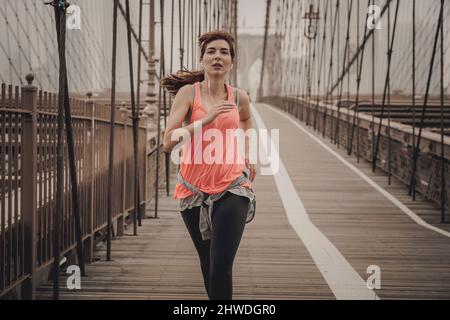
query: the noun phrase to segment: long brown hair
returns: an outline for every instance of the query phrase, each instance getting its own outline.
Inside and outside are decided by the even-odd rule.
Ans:
[[[205,78],[205,74],[203,70],[199,71],[190,71],[185,69],[179,71],[175,74],[168,75],[161,80],[161,86],[165,87],[171,94],[176,95],[179,89],[186,85],[195,83],[203,81]],[[235,58],[234,41],[233,36],[227,32],[218,30],[219,31],[211,31],[206,33],[199,37],[199,44],[201,51],[200,61],[202,59],[206,51],[207,45],[213,41],[218,40],[225,40],[229,44],[230,48],[230,52],[233,62]]]

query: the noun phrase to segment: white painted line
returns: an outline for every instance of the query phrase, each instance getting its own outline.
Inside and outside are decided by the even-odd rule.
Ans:
[[[337,299],[354,300],[369,300],[379,299],[375,292],[367,288],[367,284],[339,251],[325,235],[312,223],[298,194],[291,180],[281,159],[277,159],[279,164],[279,169],[274,176],[279,193],[288,218],[289,222],[305,246],[331,290]],[[256,124],[259,129],[267,129],[257,110],[252,105],[252,111]],[[276,150],[276,146],[270,138],[270,150]],[[273,155],[279,157],[278,149]],[[264,150],[267,154],[268,149]]]
[[[312,134],[295,120],[284,112],[280,111],[273,107],[269,105],[265,104],[258,104],[266,107],[282,116],[292,122],[295,126],[301,130],[314,140],[325,149],[333,155],[354,172],[358,175],[371,186],[382,194],[402,211],[415,222],[420,225],[428,229],[436,232],[446,237],[450,237],[450,233],[444,230],[429,224],[426,222],[411,210],[395,197],[378,184],[356,167],[345,159],[340,155],[329,147],[321,140]]]

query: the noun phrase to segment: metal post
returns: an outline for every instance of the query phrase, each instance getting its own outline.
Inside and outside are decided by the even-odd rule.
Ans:
[[[89,239],[84,248],[86,257],[87,257],[86,261],[92,261],[93,257],[94,241],[94,221],[95,185],[95,157],[96,147],[95,143],[96,139],[95,130],[95,116],[94,103],[92,99],[92,93],[88,91],[87,95],[86,108],[90,117],[90,133],[91,131],[90,140],[90,149],[91,159],[89,176],[90,186],[90,191],[89,216],[88,227]]]
[[[37,186],[37,92],[37,88],[31,85],[35,77],[31,74],[26,77],[28,85],[22,88],[22,92],[23,108],[31,113],[23,118],[22,137],[22,157],[23,161],[21,166],[22,174],[21,188],[22,188],[21,206],[23,214],[23,219],[25,239],[24,265],[25,273],[29,277],[25,281],[22,288],[22,299],[35,300],[34,268],[36,264],[36,242]]]
[[[148,4],[149,6],[149,49],[148,47],[149,52],[148,73],[148,81],[145,112],[148,114],[152,112],[156,112],[157,95],[156,92],[156,80],[157,76],[156,69],[155,48],[155,5],[154,0],[150,0]],[[180,63],[183,63],[182,54]],[[181,2],[180,4],[180,11],[181,9]],[[181,10],[180,13],[181,16]]]
[[[150,18],[149,27],[149,47],[150,57],[148,75],[149,73],[149,78],[147,94],[146,102],[147,104],[146,110],[151,110],[152,112],[157,114],[156,119],[156,126],[160,121],[160,116],[157,110],[156,85],[156,70],[155,47],[155,0],[149,0],[149,20]],[[184,60],[184,53],[183,44],[184,40],[183,35],[184,29],[182,26],[184,23],[184,12],[185,4],[183,0],[183,7],[181,1],[179,1],[180,34],[180,68],[184,67],[183,66]],[[156,211],[153,218],[157,217]]]
[[[123,176],[121,190],[122,195],[121,204],[122,204],[121,209],[121,217],[118,222],[117,229],[117,236],[123,236],[124,232],[124,227],[125,211],[127,210],[126,203],[126,185],[128,177],[127,176],[127,151],[126,153],[127,145],[127,127],[128,129],[127,120],[127,110],[124,102],[122,105],[120,109],[121,113],[121,118],[123,126],[122,143],[121,141],[122,148],[121,152],[122,166],[122,174]]]

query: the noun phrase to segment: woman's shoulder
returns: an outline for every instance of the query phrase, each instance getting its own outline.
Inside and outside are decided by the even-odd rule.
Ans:
[[[193,96],[195,92],[195,89],[196,83],[192,84],[187,84],[181,87],[178,93],[184,96]]]
[[[239,95],[239,98],[248,98],[249,96],[248,92],[242,89],[237,87],[233,87],[234,92],[238,95]]]
[[[248,94],[245,90],[235,87],[233,87],[233,91],[235,102],[236,100],[239,104],[239,108],[243,102],[248,104],[250,101],[249,95]]]
[[[184,101],[189,102],[189,105],[192,105],[193,102],[195,97],[195,83],[193,84],[187,84],[181,87],[178,92],[177,95],[178,98],[183,100]]]

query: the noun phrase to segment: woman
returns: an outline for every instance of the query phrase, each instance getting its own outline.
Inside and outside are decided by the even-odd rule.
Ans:
[[[232,300],[232,273],[233,263],[241,240],[245,225],[254,218],[256,202],[252,184],[256,174],[256,167],[249,162],[248,139],[246,135],[244,160],[237,149],[237,138],[226,139],[226,131],[241,129],[245,132],[252,127],[249,98],[245,92],[232,88],[224,82],[232,67],[235,60],[234,39],[230,34],[222,31],[207,32],[199,38],[201,53],[200,61],[203,70],[196,72],[180,72],[176,75],[170,75],[162,80],[162,85],[175,96],[164,135],[164,151],[169,154],[181,140],[176,138],[188,133],[188,143],[182,144],[182,156],[174,198],[179,200],[181,214],[199,256],[206,291],[210,300]],[[219,154],[231,156],[232,161],[206,161],[202,158],[207,150],[211,151],[212,141],[205,138],[209,133],[215,136],[214,142],[223,142],[221,150],[214,149],[215,155]],[[195,139],[198,133],[202,134],[202,139]],[[201,162],[195,161],[200,156]],[[224,158],[217,156],[215,160]]]

